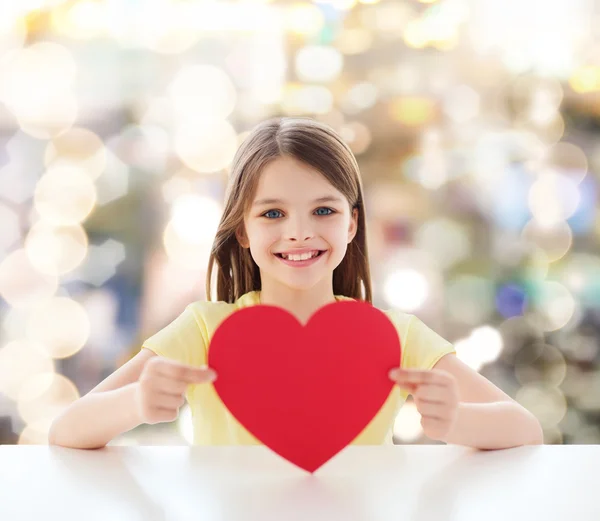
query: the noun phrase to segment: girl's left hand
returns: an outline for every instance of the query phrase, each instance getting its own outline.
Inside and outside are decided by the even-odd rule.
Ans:
[[[458,384],[455,377],[448,372],[434,369],[430,370],[420,370],[396,368],[389,371],[389,377],[401,388],[406,390],[412,395],[418,411],[421,415],[421,424],[426,436],[435,440],[443,441],[453,429],[457,419],[459,402],[459,395]]]

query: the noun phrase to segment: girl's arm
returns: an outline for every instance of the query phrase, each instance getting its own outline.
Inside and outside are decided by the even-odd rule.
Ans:
[[[76,401],[54,420],[50,429],[48,438],[49,444],[82,449],[92,449],[101,448],[117,436],[136,427],[142,423],[138,416],[135,400],[137,381],[117,389],[99,392],[91,392]]]
[[[480,449],[495,449],[517,447],[517,446],[543,444],[543,433],[538,421],[532,414],[516,402],[501,401],[490,403],[459,403],[456,421],[452,430],[441,441],[448,443],[469,446]]]
[[[421,422],[425,435],[436,440],[483,449],[498,449],[535,444],[543,444],[543,431],[539,422],[534,415],[503,392],[488,380],[458,359],[455,355],[449,354],[441,358],[431,370],[397,369],[391,371],[390,376],[400,387],[406,389],[413,397],[417,409],[422,416]]]
[[[52,422],[48,438],[49,444],[60,445],[75,448],[101,448],[114,438],[119,435],[138,426],[142,422],[136,418],[137,412],[135,400],[135,387],[146,364],[150,359],[156,356],[152,351],[143,348],[131,359],[111,374],[84,396],[75,401]]]
[[[458,384],[459,404],[456,423],[452,432],[442,440],[448,443],[466,445],[483,449],[508,448],[522,445],[543,444],[543,429],[535,416],[483,376],[460,360],[456,355],[446,355],[435,364],[434,369],[445,371],[453,376]]]

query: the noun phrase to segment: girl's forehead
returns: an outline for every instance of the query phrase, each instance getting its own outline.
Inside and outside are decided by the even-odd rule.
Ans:
[[[289,193],[292,188],[294,193],[301,195],[307,192],[320,191],[339,193],[332,183],[319,171],[298,162],[279,162],[275,161],[265,167],[259,176],[255,192],[255,197],[261,197],[268,193],[269,195],[273,192],[282,192]]]

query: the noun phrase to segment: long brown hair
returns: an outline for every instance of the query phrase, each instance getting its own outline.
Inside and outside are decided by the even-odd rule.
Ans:
[[[232,303],[245,293],[261,289],[260,272],[248,249],[241,246],[236,235],[243,226],[245,213],[251,205],[262,169],[271,161],[282,156],[290,156],[316,169],[339,191],[348,199],[351,208],[359,210],[356,235],[349,245],[342,261],[333,273],[333,293],[372,303],[372,293],[367,246],[363,190],[358,165],[352,152],[343,140],[328,126],[311,118],[295,117],[283,117],[264,121],[253,128],[238,149],[233,160],[224,209],[210,254],[206,283],[206,296],[211,301],[211,280],[213,268],[216,262],[217,300]]]

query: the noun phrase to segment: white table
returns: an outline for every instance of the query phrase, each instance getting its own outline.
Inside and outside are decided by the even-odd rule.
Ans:
[[[159,520],[230,521],[313,521],[442,520],[503,521],[600,520],[600,446],[536,446],[485,452],[457,446],[432,445],[400,446],[349,446],[311,476],[263,447],[109,446],[102,449],[89,451],[50,446],[0,446],[0,520],[13,521],[83,521]]]

